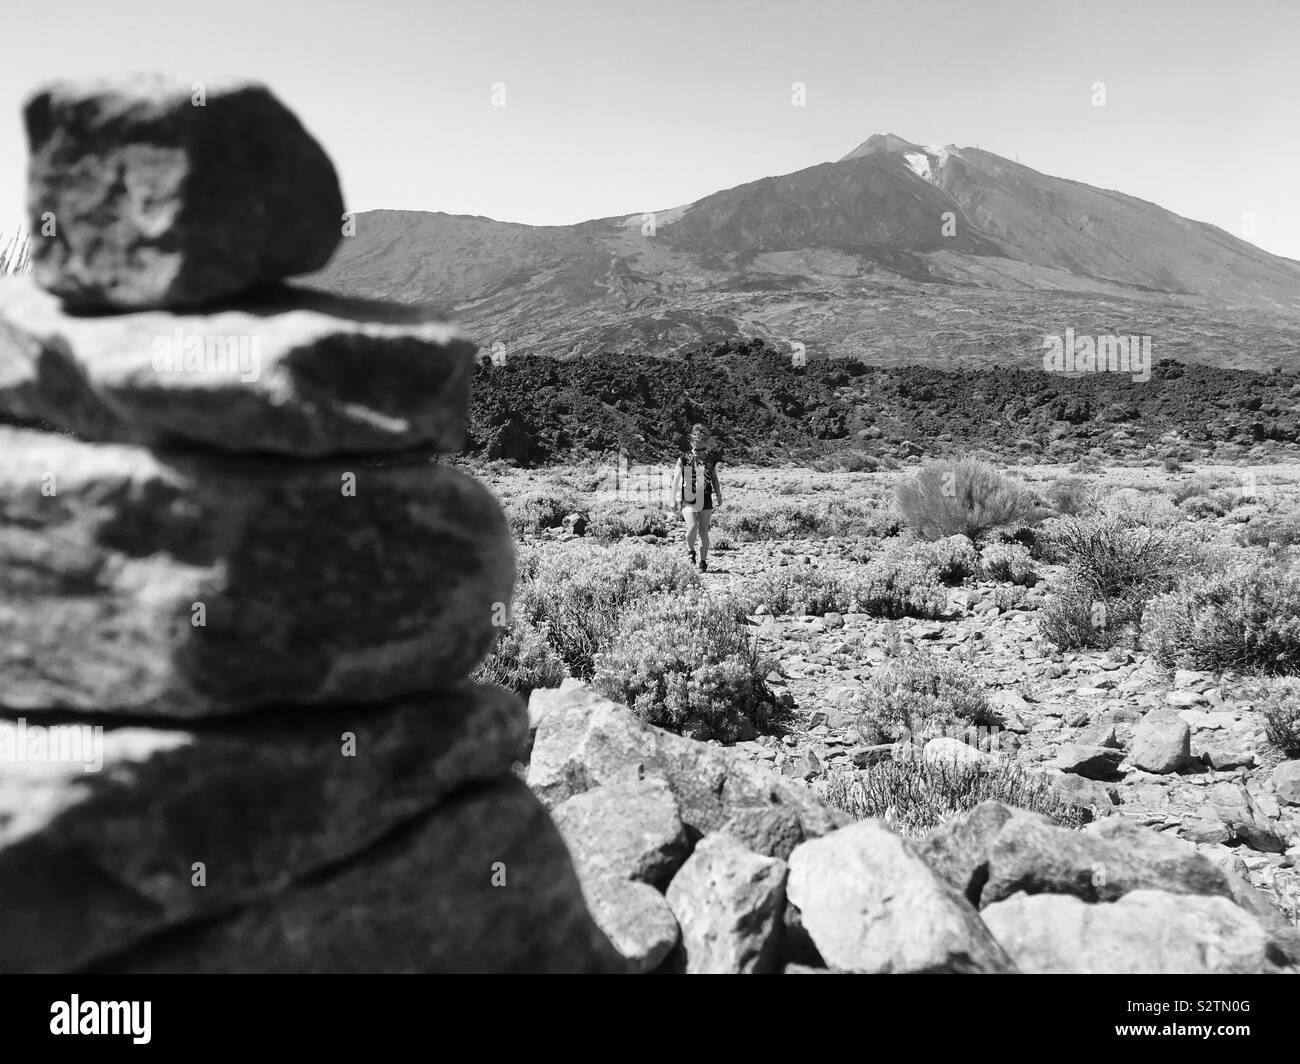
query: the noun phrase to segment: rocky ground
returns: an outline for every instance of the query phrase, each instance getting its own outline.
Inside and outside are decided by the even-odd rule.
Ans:
[[[1264,892],[1293,924],[1300,920],[1300,762],[1287,762],[1266,740],[1251,678],[1184,671],[1169,674],[1139,650],[1060,652],[1038,634],[1037,614],[1060,568],[1039,563],[1040,582],[1032,589],[980,580],[949,590],[947,616],[938,620],[885,620],[862,614],[774,615],[761,608],[748,618],[761,650],[779,662],[767,683],[792,715],[785,732],[736,743],[734,749],[814,792],[833,774],[864,772],[881,756],[857,730],[859,700],[864,685],[888,658],[891,639],[969,658],[980,672],[1004,724],[967,755],[1001,757],[1050,776],[1061,795],[1090,808],[1094,818],[1117,817],[1186,839],[1221,867],[1234,870]],[[703,579],[708,587],[744,593],[747,578],[779,566],[808,566],[850,570],[869,548],[854,537],[735,542],[723,533]],[[1102,477],[1114,489],[1169,485],[1190,474],[1171,475],[1157,469],[1117,469]],[[793,472],[744,470],[733,473],[733,499],[772,491]],[[1225,540],[1248,514],[1243,511],[1199,522],[1207,538]],[[1300,470],[1281,466],[1268,469],[1269,490],[1284,499],[1293,491]],[[797,473],[812,493],[810,480],[859,481],[877,478]],[[685,550],[680,528],[660,541],[665,550]],[[1032,470],[1029,480],[1049,474]]]

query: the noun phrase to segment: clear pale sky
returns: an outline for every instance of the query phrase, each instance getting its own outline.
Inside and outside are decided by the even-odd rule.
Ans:
[[[293,108],[336,161],[349,209],[402,208],[482,215],[549,225],[671,207],[750,180],[840,158],[873,132],[891,132],[924,144],[978,145],[1047,172],[1127,192],[1244,237],[1243,212],[1255,214],[1254,244],[1300,260],[1300,0],[654,0],[35,0],[0,0],[0,32],[8,45],[0,74],[0,228],[22,219],[26,147],[18,109],[32,87],[47,78],[145,69],[200,82],[235,73],[264,80]],[[791,106],[794,82],[806,85],[806,107]],[[1093,83],[1105,83],[1105,107],[1093,106]],[[505,107],[492,106],[493,83],[505,86]]]

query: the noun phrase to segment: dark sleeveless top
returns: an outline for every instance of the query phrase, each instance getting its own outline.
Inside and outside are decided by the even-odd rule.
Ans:
[[[680,459],[683,471],[680,503],[693,502],[702,496],[702,509],[711,510],[713,506],[713,489],[716,475],[715,470],[716,460],[709,452],[699,453],[685,450]]]

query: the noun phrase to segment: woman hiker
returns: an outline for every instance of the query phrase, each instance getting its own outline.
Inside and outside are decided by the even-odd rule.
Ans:
[[[696,563],[696,540],[699,536],[699,570],[707,573],[707,558],[709,547],[709,530],[713,509],[723,502],[716,469],[716,458],[710,453],[711,433],[704,424],[695,424],[692,429],[690,438],[691,450],[680,455],[674,471],[671,493],[684,518],[687,531],[687,544],[692,563]]]

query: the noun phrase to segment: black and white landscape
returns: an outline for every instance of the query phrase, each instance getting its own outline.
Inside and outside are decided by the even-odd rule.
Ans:
[[[107,16],[80,9],[86,38],[22,84],[2,76],[27,157],[10,175],[25,198],[0,246],[0,972],[25,973],[1300,974],[1300,220],[1279,171],[1295,173],[1294,76],[1265,61],[1300,27],[1282,8],[947,5],[925,16],[895,5],[668,5],[653,34],[619,6],[480,12],[382,3],[392,54],[365,53],[368,31],[317,26],[321,48],[358,49],[354,81],[210,22],[211,40],[181,61],[136,42],[109,71],[88,41]],[[436,14],[446,19],[445,67],[413,49]],[[1206,49],[1235,26],[1254,43],[1208,63]],[[241,26],[283,31],[285,14],[249,9]],[[625,209],[612,211],[620,151],[629,153]],[[1053,65],[1041,53],[1051,40],[1079,45]],[[515,204],[530,221],[486,216]]]

